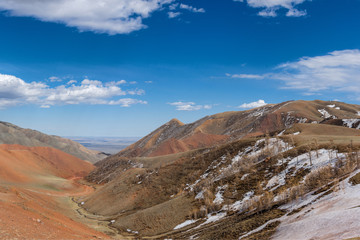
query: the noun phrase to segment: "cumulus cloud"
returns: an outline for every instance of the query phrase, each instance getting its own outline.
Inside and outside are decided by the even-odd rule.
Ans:
[[[267,103],[263,100],[259,99],[261,100],[259,100],[255,102],[248,103],[244,103],[241,105],[237,107],[239,108],[246,109],[255,108],[267,105]]]
[[[195,111],[205,109],[211,109],[212,107],[212,105],[197,105],[193,102],[187,102],[177,101],[179,102],[168,103],[169,105],[176,106],[176,110],[181,111]]]
[[[119,87],[120,84],[124,84],[126,81],[122,80],[117,82],[112,82],[104,84],[100,81],[96,80],[84,79],[81,83],[76,85],[74,81],[69,84],[52,87],[40,82],[34,82],[28,83],[21,79],[11,75],[0,74],[0,107],[3,108],[17,105],[32,104],[38,105],[42,108],[48,108],[54,105],[90,104],[121,105],[119,106],[127,107],[133,104],[145,104],[148,102],[135,99],[127,98],[120,99],[119,96],[132,95],[141,95],[145,93],[142,89],[128,90],[124,90]]]
[[[62,23],[68,26],[77,28],[81,31],[92,31],[100,33],[117,34],[123,34],[142,29],[147,27],[143,23],[143,19],[148,18],[153,12],[163,10],[165,6],[177,1],[175,0],[103,0],[99,1],[89,0],[38,0],[34,1],[22,0],[8,0],[4,1],[0,1],[0,10],[7,11],[7,13],[13,16],[22,16],[33,17],[42,21],[51,22]]]
[[[256,8],[260,8],[264,9],[262,10],[258,13],[259,16],[266,17],[275,17],[278,15],[277,12],[279,9],[284,8],[288,10],[288,11],[285,16],[292,17],[299,17],[307,15],[306,11],[299,10],[295,8],[297,5],[301,4],[307,0],[246,0],[247,4],[251,7]],[[239,2],[245,2],[245,0],[234,0],[232,1]]]

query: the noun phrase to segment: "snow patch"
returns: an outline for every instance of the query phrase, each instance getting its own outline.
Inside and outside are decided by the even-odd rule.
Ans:
[[[250,191],[246,193],[245,192],[243,199],[238,201],[237,201],[228,207],[230,208],[230,209],[234,211],[238,211],[242,209],[247,201],[249,201],[254,195],[254,191]]]
[[[359,125],[360,119],[343,119],[342,122],[343,120],[343,124],[349,128],[354,128],[356,124],[359,124],[356,129],[360,129],[360,123]]]
[[[241,177],[241,181],[243,181],[248,175],[249,177],[249,174],[245,174]]]
[[[221,186],[217,187],[218,192],[216,193],[215,198],[213,202],[214,203],[219,205],[224,202],[223,195],[223,194],[225,190],[228,186],[229,185],[223,185],[225,186]]]
[[[268,189],[272,188],[272,191],[281,186],[285,185],[286,181],[286,175],[287,177],[291,169],[295,169],[291,176],[295,176],[298,170],[302,168],[307,169],[313,170],[330,164],[334,165],[339,159],[345,159],[345,154],[339,153],[334,150],[320,149],[316,151],[311,151],[310,153],[306,153],[298,156],[294,158],[287,158],[279,160],[278,165],[280,165],[284,162],[288,162],[286,169],[271,178],[267,183],[266,188]],[[311,160],[312,166],[310,163],[310,157],[311,155]]]
[[[324,119],[325,117],[325,119],[333,117],[334,119],[337,117],[330,115],[332,114],[330,114],[324,109],[318,109],[318,110],[322,115]]]
[[[222,219],[227,216],[227,213],[225,212],[219,212],[215,214],[208,214],[207,216],[207,220],[203,223],[194,228],[195,229],[199,228],[204,225],[206,225],[210,223],[218,221]]]
[[[282,136],[286,130],[284,130],[280,132],[277,136]]]
[[[133,231],[129,229],[127,229],[127,232],[135,234],[136,234],[140,233],[137,231]]]
[[[195,197],[195,199],[204,199],[204,191],[200,191]]]
[[[186,221],[174,227],[174,230],[180,229],[184,227],[192,224],[198,221],[199,220],[186,220]]]
[[[351,176],[339,183],[340,190],[323,197],[295,214],[282,218],[282,221],[272,239],[348,239],[360,236],[360,223],[359,219],[360,213],[359,201],[360,191],[360,185],[352,186],[348,181]],[[356,171],[353,175],[360,171]]]
[[[306,118],[299,118],[301,119],[297,119],[299,123],[306,123],[308,119]]]

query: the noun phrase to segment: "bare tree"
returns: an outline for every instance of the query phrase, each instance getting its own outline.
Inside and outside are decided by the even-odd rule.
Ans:
[[[312,152],[311,151],[312,149],[310,144],[308,144],[306,148],[308,156],[309,156],[310,166],[312,166]]]
[[[317,158],[319,158],[319,150],[318,152],[319,148],[319,147],[317,139],[314,138],[313,141],[314,139],[314,144]]]

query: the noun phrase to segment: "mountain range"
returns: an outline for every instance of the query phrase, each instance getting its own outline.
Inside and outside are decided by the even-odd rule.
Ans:
[[[150,236],[156,238],[189,239],[233,239],[237,238],[254,239],[267,239],[274,235],[278,239],[290,239],[292,230],[294,239],[335,239],[360,235],[358,223],[350,227],[344,224],[336,230],[332,229],[334,221],[325,217],[332,213],[335,218],[348,222],[355,219],[347,215],[358,214],[355,195],[351,195],[351,191],[360,192],[359,186],[350,184],[358,178],[360,140],[359,121],[360,106],[332,101],[291,101],[278,104],[272,104],[245,111],[227,112],[205,117],[193,123],[184,124],[175,118],[132,145],[116,154],[96,163],[97,168],[85,178],[100,186],[93,194],[80,198],[86,212],[107,220],[122,236],[135,237]],[[339,205],[349,198],[351,203],[331,209],[331,201],[334,197]],[[315,220],[323,223],[321,230],[308,223]],[[309,227],[310,234],[303,234],[304,225]],[[350,207],[355,208],[350,212],[344,211]],[[320,209],[329,207],[332,212]],[[347,230],[348,236],[342,232]]]
[[[158,239],[352,239],[360,236],[359,206],[360,182],[360,106],[341,102],[340,101],[290,101],[278,104],[272,104],[244,111],[227,112],[205,117],[192,123],[185,124],[176,119],[169,121],[138,141],[116,154],[109,156],[87,149],[83,146],[70,140],[18,127],[8,123],[0,123],[0,197],[1,215],[9,216],[6,221],[0,218],[0,237],[5,239],[18,237],[27,238],[43,238],[49,236],[19,227],[36,225],[41,228],[45,226],[53,230],[54,238],[91,239],[93,235],[100,238],[123,239],[153,238]],[[76,224],[76,228],[70,228],[71,224]]]

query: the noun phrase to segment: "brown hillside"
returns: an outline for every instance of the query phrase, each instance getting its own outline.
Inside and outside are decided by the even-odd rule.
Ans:
[[[344,177],[355,169],[360,151],[359,130],[333,125],[306,123],[296,124],[281,134],[276,133],[256,138],[246,138],[203,150],[149,158],[122,158],[121,162],[116,160],[115,156],[99,163],[97,168],[87,179],[105,184],[92,194],[79,200],[84,202],[84,208],[88,214],[99,215],[109,220],[115,220],[114,225],[123,235],[129,228],[133,231],[130,235],[136,238],[147,237],[158,238],[187,239],[195,235],[202,239],[236,239],[285,214],[295,214],[302,209],[281,210],[277,208],[294,200],[296,204],[304,200],[301,196],[323,193],[329,194],[334,190],[328,188],[336,176]],[[259,233],[260,236],[244,239],[268,239],[260,234],[273,234],[279,222]],[[357,153],[352,156],[348,152],[350,147]],[[158,167],[147,164],[147,159]],[[187,223],[182,228],[178,225],[183,223]],[[164,164],[157,164],[159,160]]]
[[[183,124],[179,120],[174,119],[160,127],[142,139],[117,154],[118,157],[145,157],[166,155],[205,147],[209,147],[247,137],[260,136],[264,134],[283,130],[289,128],[297,123],[331,123],[333,119],[355,119],[359,117],[360,106],[337,102],[316,100],[314,101],[291,101],[278,104],[271,104],[261,107],[249,110],[228,112],[207,116],[193,123],[187,124]]]

